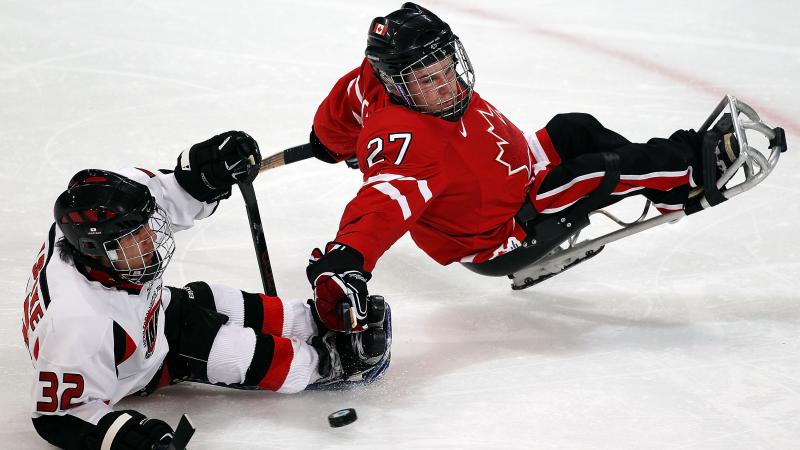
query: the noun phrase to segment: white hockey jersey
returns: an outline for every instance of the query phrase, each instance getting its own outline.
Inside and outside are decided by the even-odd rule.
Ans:
[[[29,279],[24,304],[22,331],[35,370],[32,389],[32,417],[69,414],[94,425],[121,399],[143,389],[159,370],[169,349],[164,330],[164,313],[170,302],[170,291],[163,286],[160,278],[142,285],[140,289],[120,289],[107,287],[97,281],[92,281],[78,271],[75,266],[60,259],[55,243],[63,236],[57,226],[53,223],[46,241],[39,251]],[[131,168],[115,172],[147,186],[159,205],[166,211],[175,232],[191,227],[195,220],[205,218],[213,213],[217,205],[197,201],[181,188],[172,173],[163,173]]]

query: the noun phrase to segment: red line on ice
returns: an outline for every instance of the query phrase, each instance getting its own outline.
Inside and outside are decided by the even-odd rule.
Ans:
[[[666,78],[713,96],[722,97],[728,93],[725,89],[709,81],[678,70],[636,54],[605,46],[591,40],[552,29],[529,23],[522,18],[500,14],[492,10],[460,5],[454,2],[443,0],[434,2],[444,4],[449,8],[472,16],[489,19],[507,24],[513,24],[530,33],[544,36],[573,45],[580,48],[602,54],[637,67],[648,72],[656,73]],[[774,120],[770,125],[779,126],[795,134],[800,134],[800,124],[786,115],[748,99],[744,100],[762,115]]]

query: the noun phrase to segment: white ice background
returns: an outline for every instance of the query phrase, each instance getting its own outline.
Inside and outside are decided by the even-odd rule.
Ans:
[[[790,147],[773,174],[757,188],[710,210],[610,245],[598,257],[526,291],[513,292],[504,278],[483,278],[456,266],[440,268],[404,237],[380,260],[369,290],[385,295],[394,309],[393,361],[385,380],[371,387],[347,392],[309,392],[288,396],[185,384],[119,404],[174,423],[187,411],[198,428],[191,448],[240,448],[709,449],[800,448],[800,341],[798,206],[800,168],[794,146],[800,144],[800,14],[796,0],[562,1],[423,1],[452,25],[476,66],[477,90],[524,130],[540,129],[557,112],[586,111],[637,142],[700,124],[726,92],[753,105],[769,123],[785,127]],[[369,21],[400,6],[401,1],[42,1],[0,0],[0,273],[0,448],[49,448],[34,432],[29,418],[32,369],[20,333],[25,282],[52,218],[52,203],[74,173],[83,168],[173,168],[178,152],[219,132],[238,128],[254,135],[266,155],[305,142],[316,107],[339,77],[360,63]],[[310,290],[304,272],[309,251],[334,237],[342,209],[360,185],[360,173],[307,160],[262,174],[255,182],[279,291],[284,297],[308,297]],[[169,285],[205,280],[256,291],[260,283],[241,197],[236,193],[209,219],[177,237],[179,249],[164,278]],[[360,420],[344,429],[329,429],[325,416],[342,407],[356,407]],[[618,207],[634,218],[640,205]]]

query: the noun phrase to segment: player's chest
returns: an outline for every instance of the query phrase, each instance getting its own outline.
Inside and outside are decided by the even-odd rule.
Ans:
[[[452,142],[457,154],[465,167],[476,174],[479,178],[487,180],[492,183],[514,183],[522,179],[524,183],[528,182],[531,176],[533,162],[531,153],[523,134],[517,127],[495,109],[484,103],[482,107],[471,108],[457,124],[457,132]]]
[[[115,336],[115,346],[124,345],[123,361],[117,361],[120,378],[124,377],[127,368],[134,372],[141,366],[147,364],[158,353],[157,348],[166,344],[163,334],[164,326],[164,309],[162,302],[162,286],[159,279],[158,282],[145,288],[137,295],[130,295],[126,298],[117,299],[113,308],[113,319],[116,325]]]
[[[496,197],[506,193],[518,196],[518,192],[526,189],[531,179],[533,161],[526,140],[519,130],[493,109],[487,108],[472,111],[458,122],[457,133],[451,141],[453,156],[447,159],[450,185],[452,191]]]

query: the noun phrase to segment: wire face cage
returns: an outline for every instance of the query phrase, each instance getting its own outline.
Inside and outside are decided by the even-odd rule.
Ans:
[[[120,278],[133,283],[144,283],[159,278],[166,268],[175,250],[175,245],[171,223],[165,211],[157,206],[149,220],[131,231],[103,244],[106,254]]]
[[[427,54],[394,75],[382,74],[385,83],[393,94],[414,110],[453,121],[458,120],[467,109],[474,88],[475,78],[473,67],[460,40],[456,38]]]

